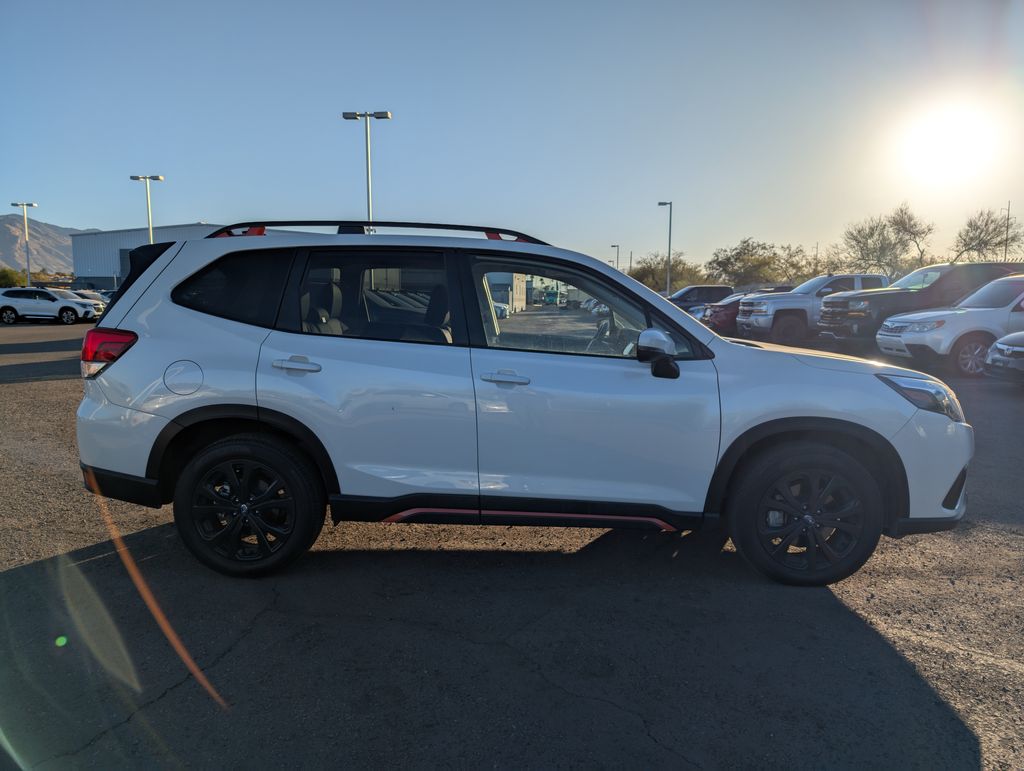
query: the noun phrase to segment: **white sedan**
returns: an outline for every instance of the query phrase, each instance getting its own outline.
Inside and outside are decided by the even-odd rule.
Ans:
[[[984,286],[962,300],[955,307],[892,316],[884,322],[875,337],[879,350],[887,354],[925,361],[939,359],[946,361],[957,374],[974,377],[983,375],[986,355],[994,341],[1010,333],[1024,330],[1024,275],[1013,275],[996,280]]]

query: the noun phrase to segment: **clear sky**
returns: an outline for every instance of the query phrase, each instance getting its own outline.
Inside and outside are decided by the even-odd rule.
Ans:
[[[667,214],[657,200],[675,201],[674,245],[698,261],[745,236],[814,248],[838,240],[845,223],[888,211],[902,201],[939,226],[934,245],[943,251],[967,215],[979,208],[1024,207],[1024,1],[871,0],[782,2],[576,1],[453,2],[417,0],[192,2],[33,1],[4,3],[0,24],[0,62],[6,75],[0,133],[0,192],[9,200],[36,200],[43,221],[74,227],[118,228],[145,225],[144,193],[129,174],[164,174],[153,190],[155,224],[264,218],[364,216],[363,129],[339,118],[342,110],[392,110],[395,120],[374,123],[374,208],[376,217],[502,225],[608,259],[612,242],[639,255],[664,248]]]

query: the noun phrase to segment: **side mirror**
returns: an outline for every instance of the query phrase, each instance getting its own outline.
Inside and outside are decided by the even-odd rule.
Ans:
[[[676,345],[669,336],[660,330],[652,329],[646,329],[640,333],[637,346],[637,359],[641,362],[650,362],[652,375],[660,378],[675,379],[679,377],[680,372],[679,367],[674,358],[676,351]]]
[[[637,346],[637,359],[641,362],[650,362],[665,356],[671,357],[675,355],[676,351],[675,345],[669,336],[660,330],[650,328],[642,331],[639,336]]]
[[[825,296],[834,292],[834,290],[830,287],[824,287],[817,292],[817,297],[821,297]]]

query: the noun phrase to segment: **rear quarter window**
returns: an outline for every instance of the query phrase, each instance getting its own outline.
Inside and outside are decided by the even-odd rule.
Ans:
[[[225,255],[182,282],[171,293],[172,302],[205,314],[262,327],[272,327],[275,322],[293,257],[293,250],[252,250]]]

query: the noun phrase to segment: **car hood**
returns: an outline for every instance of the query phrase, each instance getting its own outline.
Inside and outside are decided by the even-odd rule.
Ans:
[[[884,287],[882,288],[849,291],[834,293],[825,297],[823,301],[827,304],[833,300],[858,300],[865,299],[870,300],[876,298],[887,298],[912,295],[920,290],[915,290],[890,287]]]
[[[880,374],[934,379],[932,376],[902,367],[894,366],[882,361],[869,360],[851,356],[823,351],[796,348],[768,343],[728,339],[731,342],[758,348],[790,356],[806,366],[821,369],[854,374]]]
[[[915,323],[943,319],[948,319],[960,316],[968,316],[981,312],[990,311],[994,309],[976,308],[941,308],[918,312],[898,314],[890,317],[886,321],[898,321],[904,323]]]
[[[1012,333],[1001,338],[997,342],[1005,345],[1018,346],[1024,346],[1024,331]]]
[[[741,298],[739,302],[744,303],[748,302],[781,301],[806,300],[810,295],[801,293],[787,292],[782,292],[778,293],[769,293],[752,295]]]

